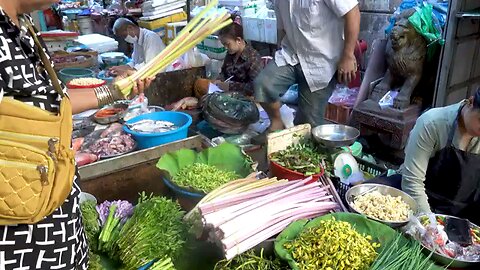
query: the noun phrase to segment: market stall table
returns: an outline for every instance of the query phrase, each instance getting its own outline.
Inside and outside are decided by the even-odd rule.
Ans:
[[[79,168],[80,177],[81,177],[80,185],[83,191],[91,194],[95,196],[99,202],[106,200],[116,200],[121,199],[135,202],[138,197],[138,193],[142,191],[159,195],[168,195],[168,191],[161,180],[161,171],[157,169],[155,165],[160,157],[165,153],[185,148],[199,150],[211,146],[210,142],[202,136],[198,135],[183,140],[170,143],[148,149],[137,151],[118,157],[99,161]]]

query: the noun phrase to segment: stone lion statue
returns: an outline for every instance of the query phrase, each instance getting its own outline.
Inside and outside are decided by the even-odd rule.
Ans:
[[[414,28],[407,19],[415,12],[415,9],[409,9],[396,16],[396,22],[389,36],[386,49],[386,58],[388,67],[383,79],[373,90],[370,98],[377,102],[389,91],[395,89],[399,89],[399,93],[394,102],[394,107],[398,109],[404,109],[410,105],[412,93],[420,81],[422,76],[427,50],[427,45],[426,41]]]

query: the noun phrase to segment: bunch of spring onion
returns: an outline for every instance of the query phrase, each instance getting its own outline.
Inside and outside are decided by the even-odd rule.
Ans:
[[[265,240],[279,233],[292,222],[300,219],[316,217],[340,208],[330,191],[328,186],[324,186],[321,182],[311,182],[311,178],[297,181],[290,181],[265,178],[260,180],[253,177],[232,181],[208,194],[197,206],[199,214],[196,218],[200,218],[204,228],[210,231],[209,237],[211,241],[217,242],[222,248],[226,258],[230,259],[254,247]]]
[[[431,254],[427,256],[422,252],[423,247],[416,241],[410,240],[406,241],[402,235],[398,234],[388,247],[384,248],[372,265],[371,264],[370,270],[392,270],[415,269],[423,269],[427,270],[432,269],[437,269],[434,263],[430,260]]]
[[[213,0],[192,20],[187,25],[167,47],[159,54],[131,76],[123,79],[115,83],[115,87],[122,92],[123,96],[129,96],[134,85],[134,82],[140,79],[144,79],[149,78],[165,70],[167,66],[174,62],[178,58],[194,47],[210,35],[232,23],[232,21],[226,11],[220,15],[213,13],[211,15],[207,15],[208,12],[218,4],[218,0]]]
[[[126,269],[136,269],[156,259],[167,257],[174,259],[179,256],[179,252],[183,249],[186,238],[186,227],[182,220],[184,215],[178,203],[162,197],[154,197],[143,194],[140,199],[134,210],[133,216],[126,222],[121,231],[117,242],[118,256]]]
[[[134,206],[127,201],[118,200],[112,202],[106,201],[101,204],[97,207],[102,228],[99,238],[99,245],[98,250],[103,251],[101,252],[111,253],[114,247],[114,244],[119,235],[122,226],[126,223],[127,219],[131,217],[133,213]]]

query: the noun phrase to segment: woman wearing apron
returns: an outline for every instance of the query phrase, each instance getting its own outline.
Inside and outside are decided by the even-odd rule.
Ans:
[[[71,109],[67,111],[69,115],[102,106],[122,96],[114,90],[106,87],[73,91],[67,95],[60,85],[43,49],[45,47],[41,40],[34,32],[30,18],[21,15],[46,8],[60,0],[0,0],[0,89],[4,99],[0,99],[0,109],[8,104],[13,104],[9,100],[20,101],[19,104],[31,106],[50,112],[54,115],[59,114],[60,109],[61,99],[70,97]],[[0,226],[0,269],[88,269],[88,248],[84,232],[79,205],[79,198],[80,190],[77,184],[77,174],[74,166],[72,166],[73,184],[71,179],[60,179],[67,182],[66,199],[56,202],[52,212],[45,217],[41,216],[39,221],[26,224],[22,223],[7,222]],[[148,80],[137,83],[133,92],[137,93],[152,81]],[[5,183],[12,180],[3,175],[3,167],[0,167],[2,187],[6,187]],[[0,197],[1,202],[7,199],[11,192],[3,188]],[[71,138],[67,137],[66,145],[71,145]],[[2,114],[0,120],[8,118]],[[72,157],[68,157],[73,165]],[[53,189],[58,186],[53,185]]]
[[[431,109],[419,117],[414,128],[411,133],[405,151],[405,161],[401,168],[402,180],[402,189],[413,197],[418,203],[420,212],[432,212],[440,214],[446,214],[469,219],[473,223],[480,224],[480,159],[480,88],[472,97],[457,104],[445,107]]]

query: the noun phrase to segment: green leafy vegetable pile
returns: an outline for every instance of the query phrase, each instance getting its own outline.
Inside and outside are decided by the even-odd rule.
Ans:
[[[283,167],[303,174],[308,176],[321,173],[323,167],[327,173],[334,170],[331,165],[328,161],[328,155],[320,152],[322,151],[310,140],[304,140],[304,141],[290,146],[286,149],[272,154],[270,159],[279,165]]]
[[[143,194],[140,199],[134,210],[133,216],[129,219],[121,229],[117,243],[119,257],[126,269],[136,269],[150,262],[155,259],[167,257],[172,258],[177,258],[185,243],[187,229],[182,220],[184,215],[180,207],[177,203],[162,197],[148,197]]]
[[[99,236],[101,229],[99,222],[99,217],[98,213],[96,209],[96,203],[93,201],[87,200],[89,201],[82,202],[80,206],[82,214],[84,228],[86,233],[87,241],[88,239],[90,249],[95,252],[98,246],[98,242]]]
[[[173,182],[177,184],[178,186],[195,190],[203,192],[208,193],[221,186],[233,180],[241,178],[240,176],[233,172],[225,171],[221,170],[214,166],[201,163],[196,163],[185,167],[178,172],[173,178]]]
[[[216,264],[214,270],[277,270],[286,269],[281,263],[278,259],[265,258],[263,252],[264,250],[262,249],[258,257],[253,250],[248,251],[243,254],[237,256],[231,260],[222,260]]]
[[[152,265],[148,270],[175,270],[174,264],[170,258],[166,257],[165,259],[159,260]]]
[[[100,256],[90,251],[89,254],[89,260],[88,269],[91,270],[103,270],[104,268],[101,263],[101,259]]]

